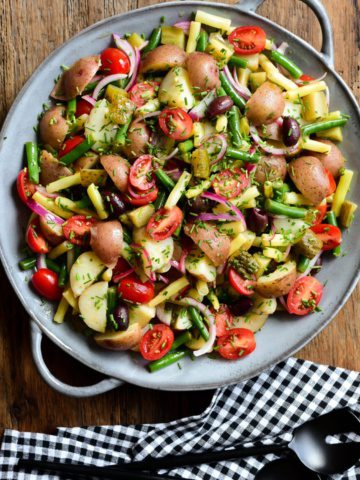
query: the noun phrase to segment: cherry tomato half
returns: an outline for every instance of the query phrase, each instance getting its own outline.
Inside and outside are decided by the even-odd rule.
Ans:
[[[152,155],[142,155],[133,164],[130,169],[129,180],[132,186],[137,189],[142,191],[146,191],[154,186],[154,181],[151,174],[152,172]]]
[[[169,209],[164,207],[155,212],[149,221],[147,225],[146,230],[148,234],[152,239],[156,241],[160,241],[170,237],[180,225],[183,219],[183,214],[179,207],[175,206]]]
[[[234,268],[230,268],[228,276],[231,285],[239,294],[247,296],[252,295],[254,292],[254,287],[256,283],[255,281],[251,280],[245,279],[238,274],[235,270]]]
[[[153,328],[147,331],[142,338],[140,344],[140,351],[142,355],[145,359],[150,361],[157,360],[163,357],[170,350],[172,345],[174,341],[174,336],[173,332],[169,326],[162,324],[158,324],[153,326]]]
[[[229,35],[229,39],[230,43],[234,46],[235,52],[241,55],[251,55],[263,51],[265,47],[266,41],[266,35],[265,31],[261,28],[257,26],[243,26],[237,28]]]
[[[75,116],[78,117],[85,114],[87,115],[90,114],[91,111],[93,107],[90,103],[83,99],[79,99],[76,103],[76,109]]]
[[[27,168],[24,168],[24,169],[20,171],[17,177],[17,189],[19,196],[22,201],[22,202],[27,203],[28,199],[32,197],[32,196],[36,191],[36,186],[32,183],[30,182],[28,174]]]
[[[249,183],[249,179],[241,170],[237,168],[227,169],[222,171],[215,176],[212,186],[216,194],[223,196],[226,198],[231,199],[236,197],[247,187]]]
[[[153,202],[157,197],[158,193],[158,189],[155,185],[155,187],[149,191],[144,192],[140,194],[135,198],[129,193],[125,194],[124,196],[124,200],[128,203],[135,206],[141,206],[146,205]]]
[[[316,225],[321,223],[325,216],[327,212],[327,203],[325,198],[322,203],[317,206],[316,209],[317,212],[313,222],[313,225]]]
[[[51,270],[47,268],[41,268],[33,274],[31,281],[35,289],[40,295],[48,300],[53,301],[60,301],[62,294],[62,289],[58,285],[58,277],[56,273]]]
[[[159,82],[143,82],[135,84],[129,91],[129,96],[130,100],[134,102],[137,107],[141,107],[151,99],[153,99],[156,95],[156,91],[159,86]]]
[[[141,282],[139,278],[135,275],[132,274],[121,280],[118,285],[118,292],[122,299],[126,300],[133,303],[138,303],[140,304],[147,303],[154,298],[154,285],[149,281],[145,282]]]
[[[26,231],[26,240],[27,244],[32,251],[36,253],[43,254],[48,253],[50,249],[48,243],[46,239],[42,234],[40,228],[39,221],[39,217],[33,217],[29,224]]]
[[[333,176],[329,171],[330,170],[325,169],[329,180],[329,191],[328,195],[330,195],[334,193],[337,187],[336,182]]]
[[[300,78],[301,81],[305,83],[311,82],[315,80],[314,77],[311,76],[306,74],[303,74]]]
[[[217,344],[219,348],[219,354],[223,357],[230,360],[235,360],[243,357],[248,355],[254,351],[256,347],[256,343],[254,333],[247,329],[239,328],[229,330],[227,334],[218,338]]]
[[[325,251],[332,250],[341,244],[342,239],[342,235],[340,229],[334,225],[326,224],[319,224],[311,227],[311,229],[323,242],[323,250]]]
[[[323,286],[315,277],[308,276],[297,279],[296,281],[288,294],[287,301],[287,308],[290,313],[301,316],[306,315],[313,311],[320,302],[323,292]]]
[[[74,149],[77,145],[81,144],[86,139],[82,136],[77,135],[65,141],[63,145],[60,149],[58,153],[59,158],[63,157],[64,156]]]
[[[159,117],[159,125],[164,134],[170,138],[176,140],[185,140],[189,138],[192,134],[193,126],[193,122],[191,118],[185,111],[180,108],[168,108],[163,110]]]
[[[229,307],[225,304],[221,304],[219,309],[216,311],[213,309],[210,310],[215,314],[216,334],[217,337],[221,337],[228,334],[234,319],[230,311]]]
[[[93,218],[87,218],[83,215],[75,215],[67,220],[63,226],[64,235],[68,241],[73,244],[82,246],[87,244],[90,238],[90,229],[97,221]]]
[[[101,54],[101,69],[106,75],[119,74],[127,74],[130,69],[130,61],[127,55],[122,51],[116,48],[106,48]]]

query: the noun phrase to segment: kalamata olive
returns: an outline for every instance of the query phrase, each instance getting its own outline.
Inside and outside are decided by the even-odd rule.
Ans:
[[[197,197],[189,199],[187,201],[186,211],[190,212],[199,213],[205,213],[210,211],[213,205],[213,202],[212,202],[207,199],[200,196],[197,196]]]
[[[264,212],[261,210],[257,208],[253,208],[250,212],[247,218],[247,225],[249,229],[257,234],[260,234],[264,232],[269,223],[268,215]]]
[[[284,117],[283,119],[282,132],[283,144],[289,147],[295,145],[298,141],[300,137],[301,133],[299,124],[294,118],[288,117]]]
[[[111,217],[117,217],[125,212],[126,208],[126,206],[120,194],[117,193],[109,190],[105,190],[101,192],[103,198],[108,208]]]
[[[229,304],[229,308],[232,315],[236,316],[240,316],[244,315],[250,310],[253,305],[253,301],[248,297],[241,297],[240,299],[235,302]]]
[[[224,114],[226,112],[230,110],[233,105],[233,101],[232,100],[229,96],[225,95],[226,96],[221,96],[214,99],[210,104],[207,110],[207,113],[209,117],[213,117]]]
[[[119,331],[124,331],[128,329],[129,323],[129,317],[128,308],[125,304],[121,303],[119,303],[115,308],[113,315],[116,323],[117,323]]]

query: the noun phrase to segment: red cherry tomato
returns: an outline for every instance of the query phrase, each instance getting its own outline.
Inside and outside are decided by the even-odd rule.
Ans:
[[[228,334],[230,329],[233,322],[233,317],[230,311],[228,306],[225,304],[221,304],[219,309],[216,311],[213,309],[210,310],[215,314],[216,334],[217,337],[221,337]]]
[[[63,226],[64,235],[68,241],[70,241],[72,244],[82,246],[87,244],[90,238],[90,229],[97,221],[93,218],[87,218],[83,215],[75,215],[67,220]]]
[[[311,229],[323,242],[323,250],[325,251],[332,250],[341,244],[342,238],[341,230],[337,227],[329,224],[319,224],[311,227]]]
[[[17,177],[17,189],[20,199],[25,203],[27,203],[28,199],[32,197],[32,196],[36,191],[36,186],[32,183],[30,182],[28,174],[27,168],[24,168],[24,169],[20,171]]]
[[[56,273],[49,269],[45,268],[42,268],[33,274],[31,281],[36,291],[43,297],[51,301],[60,301],[62,294],[62,289],[58,285],[58,277]]]
[[[127,74],[130,69],[130,61],[127,55],[122,51],[116,48],[106,48],[101,54],[101,69],[104,73],[108,75],[117,74]]]
[[[266,42],[266,35],[265,31],[261,28],[257,26],[244,26],[236,28],[229,36],[230,43],[234,46],[235,52],[241,55],[249,55],[253,54],[258,53],[264,50]]]
[[[217,344],[219,348],[219,354],[223,357],[230,360],[235,360],[243,357],[248,355],[254,351],[256,347],[256,343],[254,333],[247,329],[239,328],[229,330],[227,334],[218,338]]]
[[[48,253],[50,250],[48,243],[46,239],[42,234],[40,228],[39,221],[39,217],[34,217],[29,223],[26,232],[26,240],[27,244],[32,251],[36,253],[43,254]]]
[[[234,268],[230,268],[228,276],[231,285],[239,294],[247,296],[252,295],[254,292],[254,287],[256,284],[256,282],[252,280],[248,280],[243,278],[236,272]]]
[[[151,174],[152,170],[152,155],[142,155],[133,164],[130,169],[129,180],[132,186],[138,190],[147,191],[154,186],[154,181]]]
[[[82,136],[77,135],[65,141],[63,145],[60,149],[58,153],[59,158],[63,157],[64,156],[72,150],[78,145],[82,143],[86,139]]]
[[[237,168],[227,169],[222,171],[215,176],[212,186],[216,194],[223,196],[226,198],[231,199],[236,197],[247,187],[249,183],[249,179],[241,170]]]
[[[153,202],[157,197],[158,193],[158,189],[155,185],[155,187],[149,191],[141,193],[138,194],[136,198],[132,196],[128,193],[124,195],[124,200],[128,203],[135,206],[141,206],[146,205]]]
[[[168,353],[174,341],[174,335],[172,330],[167,325],[161,324],[153,326],[153,328],[147,331],[142,338],[140,344],[140,351],[144,359],[151,361],[161,359],[166,353]]]
[[[317,213],[313,222],[313,225],[316,225],[321,223],[325,216],[327,212],[327,203],[325,199],[321,204],[316,207],[316,209]]]
[[[169,209],[164,207],[155,212],[149,221],[147,225],[146,230],[148,234],[153,240],[160,241],[170,237],[180,225],[183,219],[183,214],[179,207],[175,206]]]
[[[326,169],[325,168],[329,181],[329,191],[328,195],[330,195],[335,192],[336,188],[337,187],[336,182],[332,174]]]
[[[305,74],[303,74],[300,78],[301,81],[305,83],[310,82],[315,80],[312,76]]]
[[[137,107],[141,107],[151,99],[153,99],[156,95],[156,91],[160,85],[159,82],[144,82],[135,84],[129,91],[129,96],[130,100],[134,102]]]
[[[154,298],[154,285],[149,281],[144,283],[135,275],[132,274],[121,280],[118,285],[118,292],[122,299],[126,300],[133,303],[138,303],[140,304],[147,303]]]
[[[76,103],[76,109],[75,116],[78,117],[85,114],[89,115],[93,107],[90,103],[83,99],[79,99]]]
[[[314,310],[320,301],[323,293],[323,285],[315,278],[308,275],[297,280],[288,294],[287,301],[287,308],[290,313],[297,315],[306,315]]]
[[[193,122],[191,118],[185,111],[180,108],[168,108],[163,110],[159,117],[159,125],[164,134],[169,137],[175,140],[185,140],[189,138],[192,134],[193,126]]]

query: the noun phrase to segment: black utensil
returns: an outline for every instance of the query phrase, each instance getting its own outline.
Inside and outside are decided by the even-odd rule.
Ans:
[[[299,460],[295,457],[287,457],[267,463],[261,470],[259,470],[255,477],[255,480],[321,480],[321,477],[317,473],[313,472],[302,465]]]

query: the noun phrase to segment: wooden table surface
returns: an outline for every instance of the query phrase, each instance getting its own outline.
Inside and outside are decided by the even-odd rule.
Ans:
[[[210,400],[212,392],[171,393],[151,391],[128,385],[98,397],[82,400],[73,399],[60,395],[48,387],[39,376],[33,363],[29,345],[29,331],[28,318],[1,269],[0,286],[1,295],[0,308],[0,434],[3,428],[51,432],[57,425],[72,426],[96,424],[137,423],[166,421],[201,412]],[[159,2],[152,0],[62,0],[50,2],[46,0],[2,0],[0,8],[0,56],[2,67],[0,71],[0,124],[25,81],[44,58],[67,39],[92,23],[112,15]],[[360,354],[359,289],[357,289],[340,314],[320,335],[298,354],[300,358],[360,370]],[[353,90],[358,99],[360,92],[359,55],[360,33],[360,0],[323,0],[334,28],[336,68]],[[266,0],[260,9],[260,13],[284,26],[319,48],[321,40],[321,32],[315,16],[299,0]],[[44,351],[50,367],[61,379],[77,385],[91,384],[100,378],[99,374],[89,370],[68,357],[48,341],[44,341]]]

